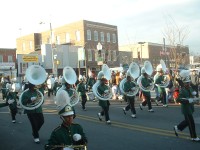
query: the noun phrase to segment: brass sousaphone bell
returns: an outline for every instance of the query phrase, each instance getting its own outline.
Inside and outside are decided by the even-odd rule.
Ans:
[[[30,83],[36,86],[39,85],[43,84],[46,80],[47,77],[46,72],[44,68],[38,65],[32,65],[28,67],[26,71],[25,75],[29,83]],[[22,102],[22,97],[25,92],[29,90],[30,89],[26,89],[26,90],[22,92],[19,98],[19,102],[22,108],[26,109],[27,110],[33,110],[39,107],[43,104],[44,100],[44,96],[43,95],[37,88],[36,92],[37,90],[37,97],[35,101],[30,104],[24,105]]]
[[[108,85],[108,89],[107,94],[106,92],[104,96],[103,97],[100,93],[99,95],[98,89],[97,91],[99,84],[100,86],[101,81],[100,81],[102,77],[107,78],[105,79],[110,80],[111,78],[111,73],[110,68],[106,65],[108,64],[103,64],[102,66],[102,70],[98,73],[97,80],[97,82],[93,85],[92,89],[94,94],[98,99],[103,100],[111,100],[112,96],[112,92],[110,87]]]
[[[124,85],[127,80],[125,77],[120,83],[119,87],[122,93],[128,96],[134,96],[138,93],[139,89],[139,88],[136,83],[135,80],[135,79],[139,77],[140,71],[138,64],[134,62],[133,61],[130,65],[128,70],[127,73],[126,78],[130,73],[130,76],[134,79],[130,82],[133,82],[136,86],[133,91],[131,91],[127,93],[124,91]]]
[[[68,66],[66,66],[65,68],[64,66],[63,73],[62,84],[63,84],[61,88],[57,91],[56,95],[56,99],[55,102],[58,107],[62,107],[60,106],[61,104],[59,103],[63,103],[62,104],[64,103],[59,101],[62,101],[63,98],[65,102],[65,98],[67,100],[67,104],[71,106],[72,106],[76,105],[79,101],[79,95],[77,91],[75,89],[71,88],[70,90],[74,91],[73,92],[73,94],[70,98],[69,96],[67,92],[67,91],[63,90],[65,89],[65,87],[64,83],[66,82],[71,85],[76,83],[77,79],[77,77],[76,73],[72,67]],[[60,97],[65,96],[62,98]]]

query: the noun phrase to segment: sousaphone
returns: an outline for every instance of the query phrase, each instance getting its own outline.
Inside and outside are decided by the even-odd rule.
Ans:
[[[141,70],[141,74],[144,73],[145,73],[149,75],[148,80],[150,81],[150,85],[147,87],[145,87],[143,86],[141,81],[143,80],[141,79],[145,77],[142,75],[137,79],[137,83],[139,87],[142,91],[149,92],[153,90],[154,88],[153,80],[152,80],[151,76],[153,72],[153,68],[151,62],[149,61],[145,61],[144,64],[144,66]]]
[[[168,75],[166,74],[167,72],[167,68],[164,61],[161,59],[160,62],[161,68],[157,68],[159,69],[163,69],[162,70],[164,73],[163,77],[164,75],[164,79],[161,84],[156,84],[156,86],[158,86],[162,88],[166,88],[169,84],[170,80]],[[158,76],[158,74],[156,74],[154,78],[154,82]]]
[[[73,85],[71,84],[75,84],[77,80],[77,76],[76,73],[72,67],[68,66],[66,66],[65,68],[64,66],[63,73],[62,82],[62,86],[56,93],[56,101],[59,101],[59,96],[61,95],[65,95],[63,94],[59,92],[65,92],[65,94],[66,92],[65,97],[67,97],[66,95],[68,95],[67,91],[63,90],[67,87],[65,87],[65,82],[68,82],[66,83]],[[73,95],[71,96],[68,104],[71,106],[72,106],[76,105],[79,101],[79,95],[77,91],[75,89],[71,88],[72,89],[69,89],[73,91]]]
[[[47,77],[46,72],[44,68],[38,65],[32,65],[28,67],[26,71],[25,75],[28,81],[29,82],[34,85],[39,85],[43,84],[46,80]],[[30,89],[26,89],[26,90],[22,92],[19,98],[19,102],[21,107],[27,110],[33,110],[39,107],[43,104],[44,100],[44,96],[43,95],[37,88],[36,92],[37,90],[37,97],[35,101],[33,103],[25,105],[22,102],[22,97],[25,92],[29,90]]]
[[[134,62],[133,61],[130,65],[126,75],[126,77],[129,75],[134,79],[130,82],[133,82],[136,86],[133,90],[129,92],[125,92],[124,89],[124,84],[126,83],[127,79],[128,78],[124,78],[120,83],[119,87],[122,93],[128,96],[134,96],[138,93],[139,89],[139,88],[136,83],[135,80],[135,79],[139,77],[140,71],[138,64]]]
[[[92,89],[95,96],[100,100],[111,100],[112,96],[112,91],[110,87],[108,85],[108,90],[104,91],[106,93],[103,95],[99,94],[98,89],[98,88],[101,83],[101,81],[102,77],[107,78],[105,79],[110,80],[111,78],[111,73],[110,68],[106,65],[108,64],[103,64],[102,66],[102,70],[98,73],[97,80],[97,82],[93,85]]]

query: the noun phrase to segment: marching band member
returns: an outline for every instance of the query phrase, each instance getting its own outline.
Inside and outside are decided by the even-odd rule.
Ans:
[[[168,107],[166,100],[166,92],[164,87],[160,87],[159,84],[162,84],[165,79],[164,80],[165,76],[164,78],[164,73],[162,69],[163,68],[159,68],[159,72],[158,70],[159,74],[155,81],[155,84],[158,88],[159,93],[160,93],[163,105],[163,107]]]
[[[49,79],[48,77],[47,81],[48,95],[48,97],[50,97],[52,93],[53,96],[53,89],[54,79],[53,75],[49,75]]]
[[[92,87],[95,83],[96,82],[94,73],[91,72],[87,81],[87,84],[89,91],[93,88]]]
[[[59,81],[58,77],[55,77],[55,81],[54,79],[55,83],[54,81],[53,92],[56,97],[56,93],[59,86],[60,88]]]
[[[28,115],[27,116],[31,124],[32,128],[32,134],[34,138],[34,142],[38,144],[40,143],[39,136],[39,131],[42,126],[44,122],[44,118],[42,110],[42,106],[39,106],[38,108],[31,110],[26,110],[25,108],[24,113]],[[29,87],[27,91],[25,91],[22,95],[22,99],[21,97],[22,104],[27,105],[25,104],[30,104],[35,101],[36,101],[37,97],[37,93],[38,95],[36,88],[35,90],[35,85],[31,83],[29,83]]]
[[[102,121],[102,116],[106,115],[105,116],[105,120],[107,124],[111,124],[110,118],[109,115],[109,108],[110,104],[109,100],[100,100],[99,98],[99,106],[101,106],[102,110],[102,111],[98,113],[99,120]],[[104,77],[102,77],[101,80],[101,82],[97,89],[99,93],[99,94],[103,96],[105,94],[109,94],[107,93],[108,89],[108,86],[106,85],[107,81],[108,80]]]
[[[175,100],[179,103],[181,103],[181,107],[182,113],[184,116],[185,120],[184,120],[180,123],[178,125],[174,126],[175,135],[178,136],[178,132],[181,131],[183,131],[188,125],[189,129],[191,138],[192,141],[196,141],[199,142],[200,140],[197,136],[196,134],[195,125],[193,117],[194,107],[193,99],[192,99],[195,95],[197,93],[193,93],[193,89],[190,86],[190,80],[189,71],[183,70],[183,72],[181,71],[183,73],[187,75],[186,77],[182,78],[183,84],[185,86],[181,87],[179,95],[177,100]]]
[[[64,88],[65,86],[64,90],[68,93],[69,97],[72,97],[73,93],[73,89],[72,91],[71,86],[68,82],[64,81],[63,80],[64,84]],[[73,106],[72,108],[74,112],[74,119],[76,117],[75,108]]]
[[[12,90],[12,88],[11,84],[7,83],[6,88],[7,86],[8,92],[6,98],[6,103],[8,104],[10,112],[12,119],[12,123],[16,123],[17,106],[17,94],[16,92]]]
[[[87,143],[88,142],[84,132],[82,126],[73,122],[74,116],[73,118],[74,114],[73,108],[69,105],[66,105],[64,108],[59,111],[60,118],[62,119],[62,124],[55,129],[54,130],[51,134],[49,141],[48,139],[48,144],[45,145],[45,150],[69,150],[69,149],[71,150],[71,148],[67,148],[68,145],[70,147],[71,145],[74,146],[73,150],[79,150],[78,145],[86,145]],[[77,148],[75,148],[76,146],[77,144]],[[64,148],[65,146],[66,148]]]
[[[128,104],[124,109],[123,107],[123,111],[126,116],[126,110],[127,112],[130,108],[132,113],[131,117],[134,118],[136,118],[135,102],[135,96],[133,96],[123,95],[126,97]],[[129,92],[133,90],[136,86],[132,81],[131,77],[128,71],[127,74],[127,80],[124,84],[124,92]]]
[[[80,75],[79,80],[80,81],[77,86],[77,87],[76,91],[77,89],[77,93],[78,91],[81,97],[82,102],[81,105],[82,103],[82,108],[85,112],[86,110],[85,105],[87,101],[86,91],[86,87],[84,81],[83,82],[83,77],[81,76]]]
[[[2,94],[3,100],[7,98],[6,97],[8,90],[6,87],[6,86],[7,83],[11,83],[10,80],[9,76],[5,77],[3,77],[1,81],[2,85]]]
[[[142,97],[144,98],[142,103],[139,105],[141,110],[143,110],[143,107],[147,105],[145,104],[148,104],[148,111],[150,112],[154,112],[154,110],[152,108],[151,99],[151,95],[150,91],[142,91],[141,89]],[[151,86],[152,83],[151,82],[149,78],[148,79],[148,74],[146,73],[144,68],[142,68],[141,71],[142,76],[143,76],[141,80],[141,85],[142,83],[143,87],[147,88],[147,87]]]
[[[196,90],[196,97],[199,97],[199,91],[198,93],[199,89],[199,76],[196,71],[197,70],[193,70],[192,72],[191,79],[191,87],[192,87],[195,92]]]

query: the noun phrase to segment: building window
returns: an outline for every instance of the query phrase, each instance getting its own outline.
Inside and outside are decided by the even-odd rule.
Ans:
[[[116,43],[116,36],[117,35],[113,34],[112,33],[113,43]]]
[[[91,40],[91,31],[89,30],[87,30],[87,40]]]
[[[116,55],[116,51],[114,51],[116,50],[112,51],[112,61],[116,61],[117,60]]]
[[[92,50],[90,49],[88,49],[88,61],[92,61]]]
[[[31,40],[29,43],[29,47],[31,51],[33,49],[32,42]]]
[[[109,50],[108,51],[108,61],[111,61],[111,52],[113,51]]]
[[[60,44],[60,37],[58,36],[56,36],[56,44]]]
[[[95,61],[97,61],[99,56],[98,51],[99,50],[95,50]]]
[[[110,33],[107,33],[107,42],[110,42]]]
[[[12,57],[13,59],[12,55],[8,55],[8,62],[13,62],[13,60]]]
[[[98,41],[98,32],[96,31],[94,31],[94,41]]]
[[[70,34],[68,33],[66,33],[66,43],[70,43]]]
[[[101,42],[104,42],[104,33],[102,31],[100,34],[101,38]]]
[[[3,57],[4,56],[0,55],[0,62],[3,62]]]
[[[75,35],[76,33],[76,41],[80,41],[80,31],[76,31]]]

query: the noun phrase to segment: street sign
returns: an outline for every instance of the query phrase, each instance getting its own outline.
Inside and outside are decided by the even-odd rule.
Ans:
[[[38,56],[36,55],[23,55],[22,58],[23,62],[38,62]]]

